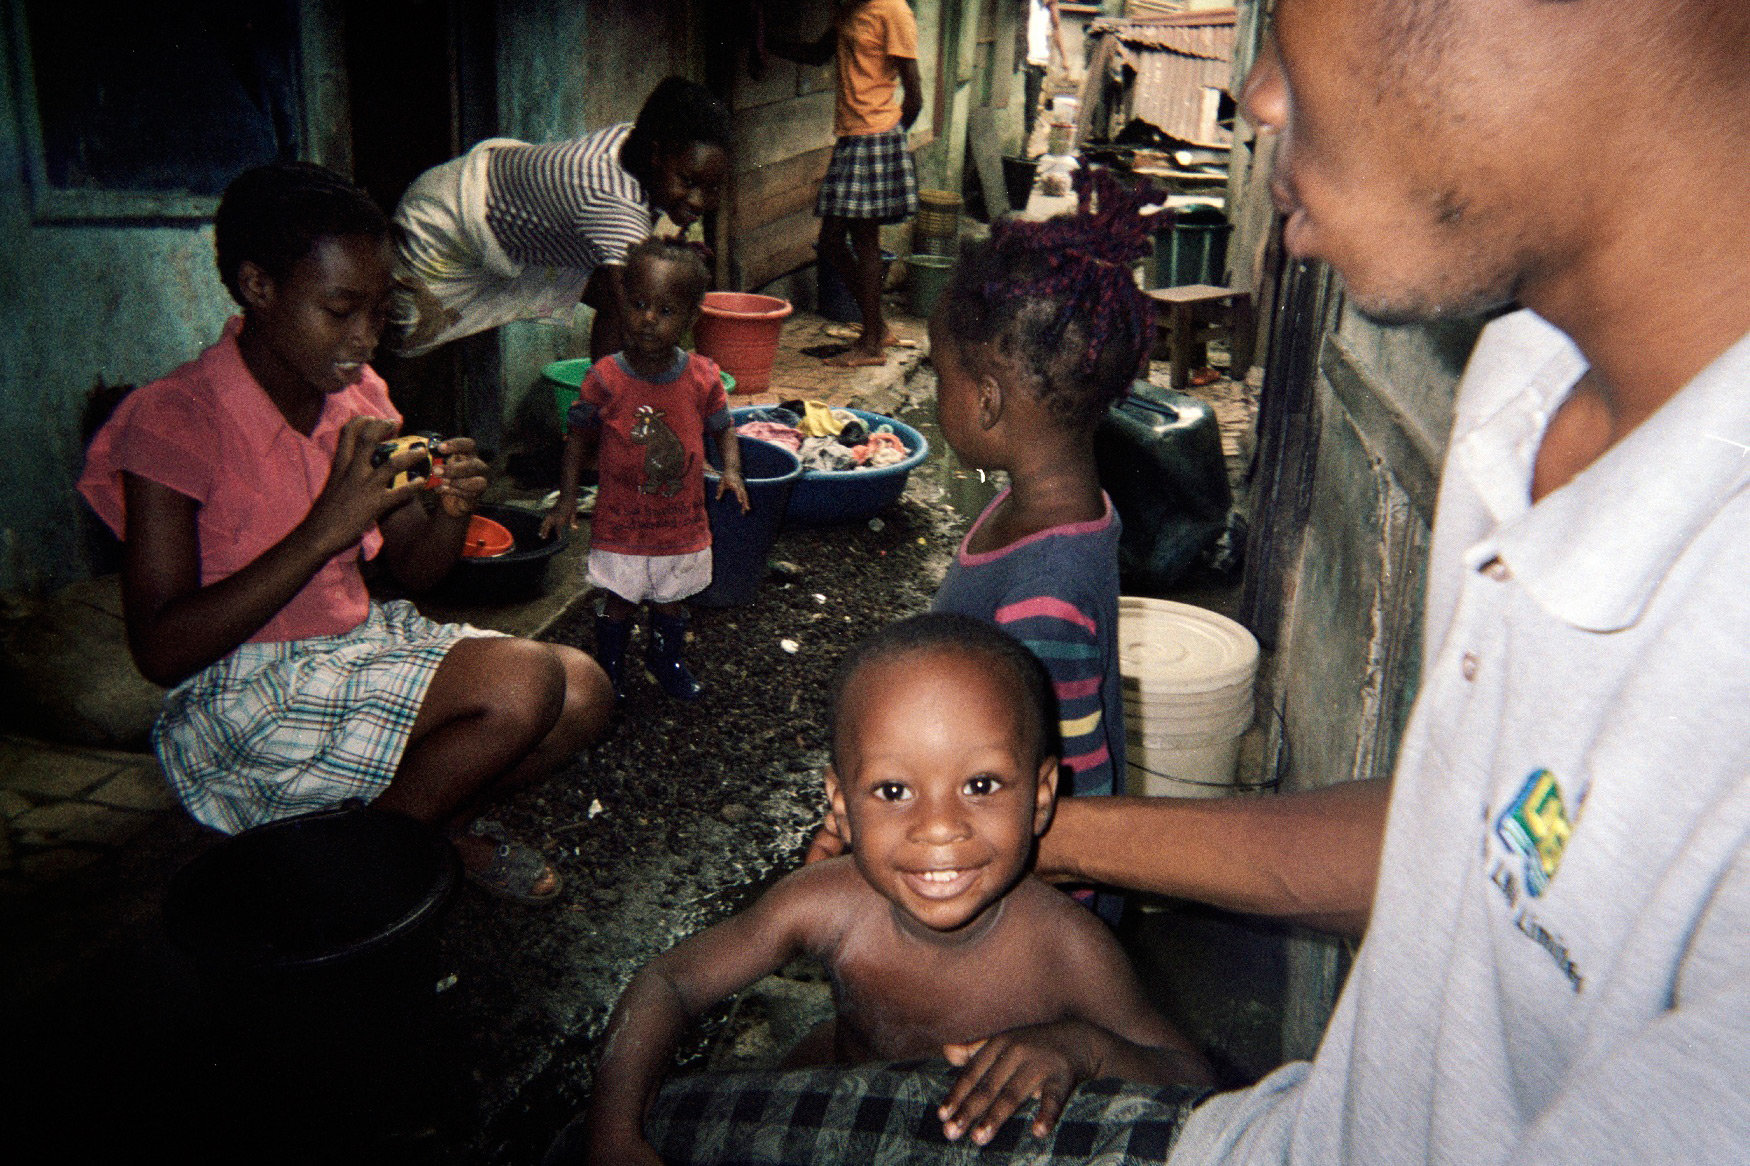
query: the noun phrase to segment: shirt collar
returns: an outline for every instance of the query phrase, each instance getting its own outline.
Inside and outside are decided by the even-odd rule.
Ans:
[[[234,316],[226,322],[221,339],[203,357],[212,362],[212,379],[227,395],[231,413],[242,441],[255,456],[268,456],[281,442],[312,443],[324,448],[332,448],[337,442],[332,436],[357,411],[350,406],[351,389],[326,395],[320,417],[308,437],[295,430],[249,369],[241,354],[237,340],[244,323],[243,316]]]
[[[1597,631],[1621,630],[1635,623],[1672,565],[1731,495],[1750,482],[1750,414],[1743,397],[1750,384],[1750,335],[1738,341],[1659,409],[1573,479],[1532,506],[1529,500],[1533,466],[1548,421],[1588,366],[1569,338],[1527,311],[1494,324],[1506,334],[1480,350],[1466,376],[1493,377],[1503,391],[1479,402],[1486,414],[1453,450],[1498,525],[1492,537],[1468,550],[1464,560],[1473,568],[1497,556],[1541,608],[1575,627]],[[1514,377],[1499,376],[1507,368],[1520,370]]]

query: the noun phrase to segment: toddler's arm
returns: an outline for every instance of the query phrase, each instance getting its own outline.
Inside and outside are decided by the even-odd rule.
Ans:
[[[622,994],[607,1030],[601,1062],[595,1077],[588,1117],[590,1161],[598,1166],[636,1161],[658,1161],[643,1136],[643,1120],[687,1025],[708,1007],[779,968],[805,950],[818,949],[834,931],[841,909],[836,905],[847,870],[818,866],[795,872],[779,882],[751,908],[679,944],[646,965]]]
[[[579,484],[594,434],[579,428],[568,427],[560,469],[559,497],[541,523],[540,536],[545,539],[551,537],[561,529],[575,529],[578,524],[576,509]]]
[[[732,423],[720,430],[717,436],[723,466],[716,497],[721,498],[727,493],[734,493],[744,514],[752,508],[741,467],[739,438]]]
[[[1101,923],[1076,907],[1084,917],[1056,930],[1067,964],[1058,979],[1071,995],[1070,1016],[1064,1020],[1009,1030],[979,1041],[944,1046],[946,1059],[964,1069],[939,1111],[946,1137],[953,1140],[970,1130],[974,1142],[983,1145],[1029,1097],[1040,1101],[1031,1132],[1036,1138],[1049,1135],[1074,1087],[1082,1081],[1111,1077],[1152,1085],[1213,1084],[1213,1074],[1197,1049],[1150,1006],[1122,950]]]

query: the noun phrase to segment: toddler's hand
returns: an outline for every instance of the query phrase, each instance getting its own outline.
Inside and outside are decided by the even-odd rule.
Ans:
[[[1005,1121],[1030,1098],[1038,1098],[1038,1110],[1030,1132],[1039,1139],[1049,1135],[1075,1085],[1093,1075],[1098,1062],[1089,1042],[1092,1027],[1076,1020],[1015,1028],[981,1041],[945,1045],[944,1056],[963,1071],[938,1111],[947,1139],[955,1140],[970,1129],[973,1143],[986,1145]]]
[[[554,537],[561,529],[576,529],[579,524],[577,513],[577,503],[575,497],[567,497],[562,494],[543,518],[539,532],[539,538],[546,539]]]
[[[716,496],[719,500],[727,493],[732,492],[738,501],[742,512],[747,514],[751,509],[750,499],[742,474],[732,470],[725,470],[721,474]]]
[[[432,451],[442,457],[442,465],[434,471],[435,484],[434,490],[445,513],[454,518],[463,518],[473,513],[486,487],[489,467],[475,453],[475,443],[472,438],[459,437],[444,440]]]

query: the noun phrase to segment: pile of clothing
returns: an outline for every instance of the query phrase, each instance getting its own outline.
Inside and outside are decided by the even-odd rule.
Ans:
[[[865,421],[847,409],[834,409],[819,401],[793,400],[771,407],[743,411],[737,434],[781,445],[797,454],[805,471],[837,472],[888,467],[904,460],[911,453],[889,425],[881,424],[871,430]]]

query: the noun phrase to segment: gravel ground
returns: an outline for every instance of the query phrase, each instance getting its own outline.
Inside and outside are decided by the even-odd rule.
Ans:
[[[748,607],[696,611],[686,658],[708,688],[697,705],[672,701],[641,675],[609,737],[566,771],[502,808],[500,816],[514,834],[543,848],[567,881],[560,907],[523,908],[469,893],[458,902],[446,933],[446,959],[458,986],[441,997],[471,1080],[457,1083],[465,1104],[453,1114],[470,1162],[529,1162],[586,1095],[589,1059],[620,989],[645,961],[677,940],[731,913],[797,861],[825,806],[820,774],[826,760],[826,689],[839,656],[870,630],[927,605],[965,523],[951,507],[910,500],[931,491],[927,474],[914,490],[872,524],[783,533],[772,553],[781,566]],[[588,649],[592,637],[587,608],[550,631],[548,638]],[[721,1029],[727,1008],[703,1028],[702,1042]]]

